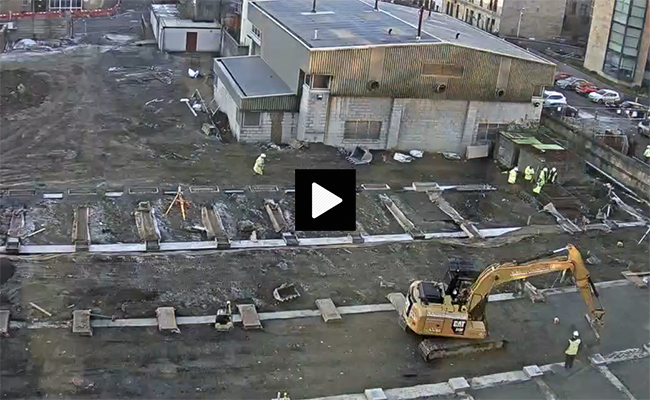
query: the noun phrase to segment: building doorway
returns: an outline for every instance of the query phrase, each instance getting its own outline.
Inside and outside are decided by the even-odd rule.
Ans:
[[[197,44],[198,36],[197,32],[186,32],[186,51],[189,52],[196,52],[197,48]]]

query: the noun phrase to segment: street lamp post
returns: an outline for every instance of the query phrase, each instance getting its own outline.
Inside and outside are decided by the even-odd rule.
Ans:
[[[517,28],[517,33],[516,35],[518,39],[520,35],[520,31],[522,19],[525,9],[525,7],[521,7],[523,8],[520,11],[520,13]]]

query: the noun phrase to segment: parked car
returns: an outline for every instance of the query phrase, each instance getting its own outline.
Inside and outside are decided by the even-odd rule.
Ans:
[[[644,120],[639,122],[637,126],[639,136],[640,135],[642,135],[650,138],[650,120]]]
[[[599,90],[600,89],[593,84],[588,82],[586,82],[581,85],[577,86],[575,90],[577,93],[587,95],[594,92]]]
[[[616,113],[619,114],[625,115],[631,118],[637,118],[642,119],[647,117],[649,113],[648,107],[642,104],[636,102],[628,101],[624,101],[617,105]]]
[[[563,109],[562,111],[564,116],[569,117],[577,117],[579,113],[579,110],[575,107],[568,105],[566,105]]]
[[[567,105],[567,101],[565,97],[562,93],[554,91],[544,91],[544,107],[564,106]]]
[[[556,83],[557,86],[564,89],[569,88],[571,84],[579,79],[580,78],[577,78],[572,76],[561,80],[558,80]]]
[[[569,85],[568,89],[569,88],[575,91],[578,86],[589,83],[587,80],[579,78]]]
[[[567,78],[571,77],[571,74],[564,72],[559,72],[559,71],[555,73],[555,81],[557,82],[561,80],[565,80]]]
[[[614,101],[620,101],[620,95],[615,91],[608,89],[603,89],[596,91],[589,94],[588,97],[592,102],[599,103],[604,103]]]

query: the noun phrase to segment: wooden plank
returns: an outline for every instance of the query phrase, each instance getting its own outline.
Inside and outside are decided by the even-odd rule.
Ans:
[[[469,238],[484,238],[483,234],[469,221],[462,217],[459,212],[452,207],[442,196],[441,192],[427,192],[428,196],[431,202],[437,206],[442,211],[446,214],[467,234]]]
[[[143,242],[147,245],[147,249],[154,249],[159,246],[161,236],[154,215],[153,210],[148,202],[140,202],[135,212],[135,219],[139,234]]]
[[[341,316],[333,302],[329,297],[325,299],[318,299],[315,301],[316,305],[320,312],[323,319],[326,323],[331,322],[336,322],[341,320]]]
[[[393,216],[406,233],[410,234],[413,238],[420,239],[424,239],[424,234],[421,230],[417,228],[413,222],[408,219],[405,215],[394,202],[391,198],[386,195],[379,195],[380,200]]]
[[[222,243],[229,244],[229,239],[223,225],[222,219],[215,206],[210,207],[202,207],[201,214],[202,222],[207,231],[207,236],[208,240],[217,240],[218,243]]]
[[[261,329],[262,325],[258,313],[257,313],[255,305],[249,304],[244,304],[240,305],[237,305],[238,310],[242,320],[242,324],[244,329]]]
[[[621,274],[628,280],[634,284],[639,288],[647,288],[648,286],[639,276],[639,274],[632,273],[628,271],[622,271]]]
[[[264,207],[270,219],[275,232],[278,233],[289,231],[288,225],[285,219],[281,208],[274,200],[270,199],[265,199]]]
[[[72,244],[76,245],[76,250],[88,250],[91,243],[91,240],[89,224],[89,208],[84,206],[78,207],[74,210],[72,232]]]

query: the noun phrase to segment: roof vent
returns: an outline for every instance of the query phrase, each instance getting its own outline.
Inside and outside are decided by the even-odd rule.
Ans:
[[[313,40],[317,40],[318,38],[318,30],[316,29],[315,28],[313,36]]]
[[[366,86],[369,91],[373,91],[379,89],[380,85],[378,81],[372,80],[368,82]]]
[[[505,93],[505,89],[499,88],[495,91],[496,97],[500,98],[504,96],[506,92]]]
[[[444,93],[446,90],[447,89],[447,85],[443,83],[439,83],[434,85],[434,91],[437,93]]]

